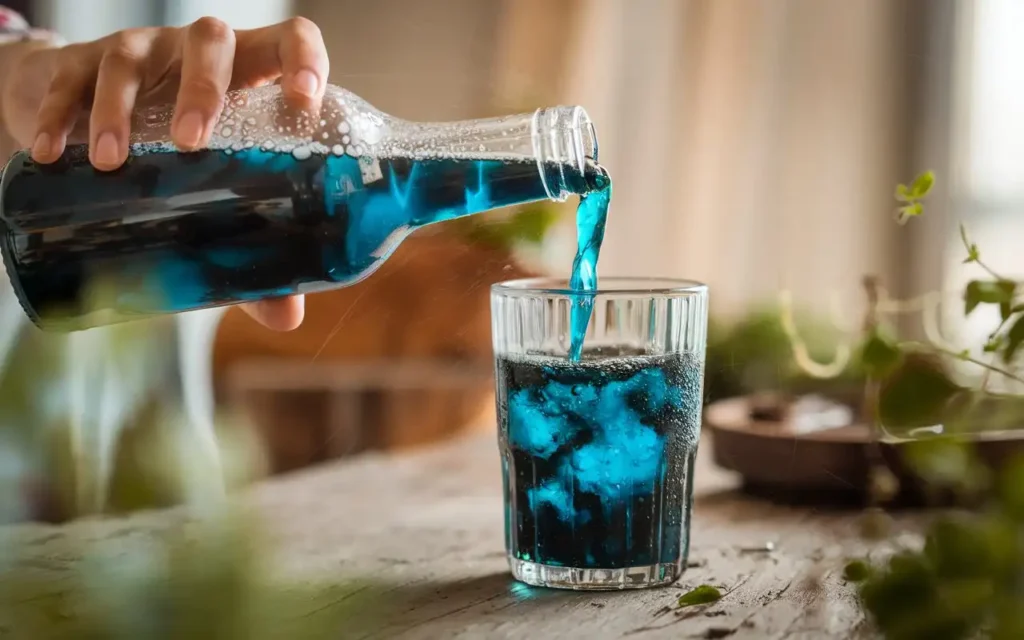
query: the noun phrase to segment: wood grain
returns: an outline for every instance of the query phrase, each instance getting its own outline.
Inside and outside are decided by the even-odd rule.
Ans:
[[[733,477],[709,465],[706,442],[698,464],[697,491],[689,568],[677,586],[647,591],[589,594],[531,589],[512,582],[508,575],[503,551],[501,489],[496,448],[492,437],[475,437],[413,455],[367,455],[272,479],[252,489],[247,498],[264,520],[278,554],[272,560],[284,573],[305,578],[366,579],[387,585],[390,599],[401,604],[392,615],[372,621],[359,638],[710,638],[763,639],[868,637],[869,629],[841,575],[845,558],[864,551],[857,535],[857,514],[776,506],[737,494]],[[28,554],[16,561],[56,588],[65,583],[82,558],[72,551],[89,542],[133,542],[166,535],[166,530],[187,525],[190,516],[181,509],[62,526],[20,525],[8,529],[9,539],[27,544]],[[681,592],[705,582],[729,592],[715,605],[678,612],[670,609]],[[895,519],[911,536],[917,524],[912,516]]]

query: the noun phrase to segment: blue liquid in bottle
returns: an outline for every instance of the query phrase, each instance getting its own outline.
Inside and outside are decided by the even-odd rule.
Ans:
[[[607,174],[594,164],[582,172],[551,164],[538,169],[537,162],[458,159],[415,160],[399,157],[370,160],[347,155],[282,153],[257,149],[135,153],[117,172],[99,173],[88,163],[86,147],[71,147],[58,162],[47,166],[33,162],[26,151],[15,155],[4,172],[1,237],[6,268],[29,315],[43,328],[73,330],[123,320],[316,291],[352,284],[372,273],[414,228],[501,207],[548,198],[545,184],[561,184],[576,194],[607,189]],[[601,235],[594,232],[579,259],[581,289],[594,286],[593,270]],[[113,296],[102,303],[114,316],[98,319],[88,290],[94,282],[106,283]]]

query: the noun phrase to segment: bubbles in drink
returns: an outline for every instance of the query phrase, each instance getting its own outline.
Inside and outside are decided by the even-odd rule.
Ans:
[[[690,496],[685,488],[695,458],[700,420],[702,367],[700,361],[691,355],[635,356],[607,359],[587,358],[585,353],[580,363],[570,363],[560,358],[499,358],[497,367],[500,427],[509,474],[507,523],[510,552],[517,559],[549,565],[591,568],[621,568],[680,562],[685,556]]]

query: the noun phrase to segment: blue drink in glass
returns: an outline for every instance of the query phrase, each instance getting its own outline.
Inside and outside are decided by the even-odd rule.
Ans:
[[[688,553],[694,467],[699,438],[702,407],[707,291],[700,283],[673,280],[603,278],[595,292],[579,295],[568,280],[538,279],[501,283],[492,288],[492,321],[500,450],[504,481],[505,543],[513,576],[535,586],[578,589],[618,589],[651,587],[673,583],[684,570]],[[585,326],[579,321],[581,308],[587,314]],[[574,329],[586,326],[583,337]]]

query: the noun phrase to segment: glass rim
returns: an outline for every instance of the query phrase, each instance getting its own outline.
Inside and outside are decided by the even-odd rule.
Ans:
[[[493,284],[491,288],[492,295],[517,296],[594,296],[619,295],[648,296],[675,296],[680,297],[706,294],[708,288],[706,284],[694,280],[660,277],[601,277],[598,281],[598,287],[595,291],[582,292],[570,288],[568,278],[548,277],[534,277],[509,280]]]

